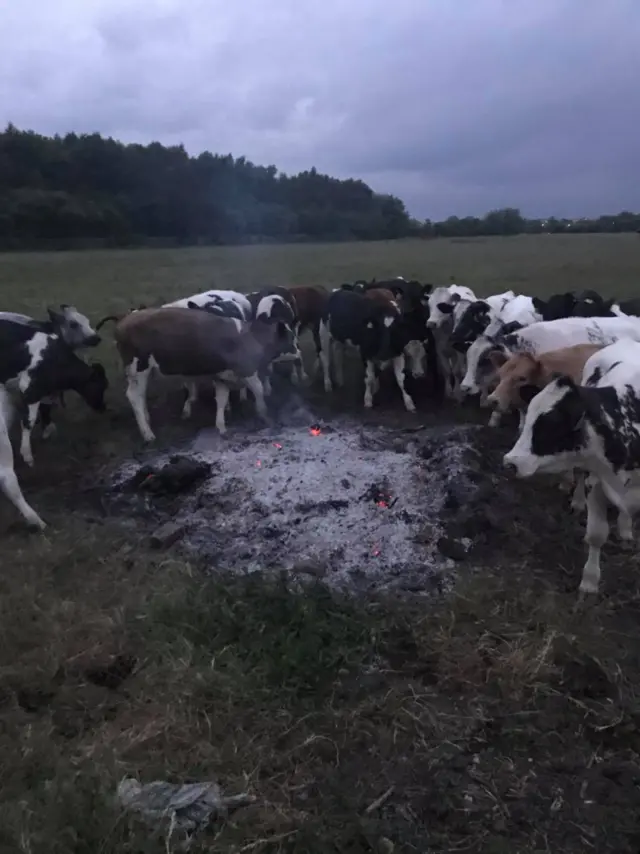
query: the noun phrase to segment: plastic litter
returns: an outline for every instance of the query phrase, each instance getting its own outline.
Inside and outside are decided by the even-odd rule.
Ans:
[[[176,784],[158,780],[147,784],[142,784],[134,778],[125,778],[118,784],[117,797],[123,808],[137,812],[150,824],[156,824],[165,818],[170,822],[165,843],[168,852],[170,841],[175,832],[184,833],[186,838],[180,847],[188,847],[194,834],[206,828],[212,821],[226,817],[230,811],[255,802],[255,797],[246,793],[225,797],[219,785],[215,782]]]

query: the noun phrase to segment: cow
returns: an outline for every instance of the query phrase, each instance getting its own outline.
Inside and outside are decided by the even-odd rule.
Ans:
[[[469,394],[481,392],[497,384],[497,366],[505,357],[518,352],[527,352],[533,355],[545,353],[562,348],[588,343],[606,345],[622,338],[640,339],[640,318],[628,317],[571,317],[554,320],[538,322],[491,340],[483,336],[474,343],[467,353],[467,372],[462,383],[462,390]],[[490,427],[500,423],[500,413],[497,409],[491,416]]]
[[[485,337],[492,338],[503,336],[519,329],[541,321],[543,317],[534,309],[533,298],[523,295],[518,295],[506,303],[490,322],[484,331]]]
[[[252,313],[251,303],[245,295],[235,291],[211,290],[202,293],[179,299],[169,303],[165,303],[163,307],[178,307],[203,308],[213,313],[225,317],[234,318],[247,322],[251,319]]]
[[[0,490],[18,510],[29,526],[43,531],[46,526],[44,522],[25,499],[14,470],[14,458],[10,435],[10,431],[14,408],[8,391],[4,386],[0,386]]]
[[[537,297],[533,297],[534,308],[541,316],[543,321],[548,321],[566,318],[574,316],[581,317],[608,316],[614,301],[605,299],[594,290],[586,290],[578,293],[571,291],[551,296],[547,300]]]
[[[104,395],[108,384],[104,367],[98,363],[89,365],[77,356],[74,351],[58,334],[42,332],[28,324],[17,322],[0,317],[0,385],[19,388],[23,410],[22,423],[21,456],[28,465],[32,466],[31,433],[37,419],[41,403],[66,390],[74,390],[95,410],[101,412],[105,410]]]
[[[212,290],[164,304],[164,307],[185,307],[194,310],[205,310],[216,315],[244,322],[250,321],[252,314],[252,307],[250,302],[244,294],[229,290]],[[198,396],[198,390],[196,382],[187,382],[185,386],[186,395],[181,416],[185,420],[191,417],[192,407]],[[241,401],[246,401],[247,389],[242,387],[239,391]],[[228,409],[231,401],[228,401]]]
[[[311,331],[315,347],[316,363],[314,371],[319,363],[321,348],[319,334],[320,323],[329,295],[327,291],[322,288],[307,286],[296,286],[289,289],[295,304],[295,310],[297,327],[296,332],[297,336],[307,329]]]
[[[513,447],[504,457],[504,464],[524,479],[539,473],[563,473],[576,468],[588,471],[587,523],[585,539],[589,549],[580,584],[580,595],[598,592],[600,576],[600,552],[608,537],[607,506],[610,502],[619,511],[618,532],[622,540],[632,541],[631,513],[640,507],[640,342],[623,339],[600,349],[586,361],[580,384],[565,375],[553,380],[531,400],[520,436]]]
[[[453,326],[452,308],[463,299],[472,302],[476,302],[476,296],[469,288],[453,284],[447,287],[438,287],[432,290],[428,298],[428,304],[429,316],[427,322],[427,328],[432,331],[437,359],[438,367],[444,383],[444,392],[446,397],[458,399],[460,382],[464,373],[464,356],[452,348],[450,337]]]
[[[231,318],[225,318],[207,311],[196,311],[181,307],[159,307],[132,313],[121,319],[115,330],[115,340],[127,377],[126,393],[143,440],[150,443],[155,437],[150,425],[146,402],[148,382],[152,372],[195,381],[206,378],[213,381],[216,398],[216,426],[221,435],[226,432],[225,414],[230,388],[246,386],[254,395],[258,415],[268,421],[263,386],[259,376],[275,358],[295,360],[297,353],[291,331],[283,321],[268,323],[254,319],[247,323]]]
[[[465,353],[476,338],[483,334],[491,322],[516,296],[513,291],[508,291],[501,294],[474,301],[462,300],[454,306],[447,306],[444,313],[453,313],[453,323],[450,341],[453,348],[460,352]]]
[[[58,334],[72,350],[96,347],[100,342],[101,338],[92,327],[88,318],[71,305],[61,304],[58,309],[50,308],[46,309],[50,319],[46,321],[39,320],[27,315],[10,312],[0,312],[0,319],[23,324],[42,332],[49,334]]]
[[[415,411],[415,404],[405,388],[404,373],[406,361],[413,376],[420,377],[425,373],[420,357],[424,358],[424,349],[421,354],[410,351],[405,351],[414,334],[409,322],[404,318],[392,294],[384,289],[376,288],[364,293],[340,289],[336,289],[330,294],[320,326],[321,351],[320,356],[323,369],[325,392],[332,392],[331,365],[335,366],[335,382],[341,388],[344,384],[344,353],[347,346],[357,348],[365,367],[365,387],[364,408],[372,408],[373,397],[378,387],[376,368],[382,369],[391,364],[407,410],[411,412]],[[334,350],[340,349],[339,359],[334,359]]]
[[[284,361],[288,362],[293,361],[292,381],[305,384],[309,380],[304,370],[298,342],[298,330],[297,309],[295,300],[289,289],[281,286],[260,289],[262,290],[255,292],[251,292],[247,296],[252,308],[252,317],[264,323],[283,323],[291,333],[293,340],[293,345],[297,352],[295,359],[290,360],[288,353]],[[265,394],[271,395],[271,386],[270,377],[272,370],[270,363],[263,379]],[[276,364],[280,359],[273,359]]]
[[[554,374],[559,373],[570,377],[576,382],[580,381],[586,361],[604,346],[600,344],[580,344],[533,355],[527,352],[519,353],[509,356],[501,349],[490,352],[489,357],[497,370],[498,384],[488,397],[488,403],[496,406],[496,410],[503,414],[512,408],[523,409],[537,392],[550,382]]]

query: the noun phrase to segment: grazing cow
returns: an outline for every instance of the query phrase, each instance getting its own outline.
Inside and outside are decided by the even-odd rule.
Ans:
[[[410,324],[403,316],[391,293],[379,288],[363,293],[338,288],[330,294],[320,326],[321,351],[320,356],[324,374],[325,392],[332,392],[331,365],[335,364],[335,383],[341,388],[344,384],[344,353],[347,346],[357,348],[365,366],[365,387],[364,408],[372,408],[373,396],[379,387],[375,368],[383,369],[391,363],[407,411],[415,412],[415,404],[405,388],[404,374],[405,364],[405,349],[410,342],[413,331]],[[410,364],[410,371],[414,377],[423,376],[424,369],[418,354],[408,350],[406,357]],[[333,359],[334,351],[340,349],[339,359]],[[424,348],[421,355],[424,359]]]
[[[104,396],[108,383],[103,366],[97,363],[89,365],[79,358],[60,335],[39,331],[28,324],[13,321],[0,317],[0,385],[17,386],[25,409],[22,422],[21,456],[27,464],[33,465],[31,446],[31,433],[36,421],[42,401],[66,390],[75,390],[95,411],[105,411]]]
[[[44,522],[27,502],[24,497],[14,470],[14,458],[10,435],[10,430],[14,408],[6,387],[0,386],[0,490],[18,510],[29,526],[42,530],[46,527]]]
[[[589,471],[587,506],[588,515],[585,540],[589,548],[580,586],[580,595],[598,591],[600,576],[600,550],[608,538],[607,505],[611,502],[619,511],[618,528],[621,539],[632,540],[630,513],[640,507],[640,342],[624,339],[605,347],[592,355],[585,365],[581,383],[577,385],[569,376],[556,378],[531,400],[519,439],[504,458],[505,465],[514,469],[519,477],[527,478],[537,473],[562,473],[577,468]]]
[[[268,417],[260,375],[275,358],[297,358],[291,331],[284,322],[266,323],[258,319],[246,323],[203,311],[195,311],[181,307],[161,307],[132,313],[124,317],[115,328],[115,339],[127,376],[127,396],[143,439],[152,442],[155,438],[150,426],[146,398],[149,377],[154,370],[162,375],[186,378],[193,381],[206,378],[213,380],[216,397],[216,426],[220,433],[226,433],[225,413],[230,387],[245,386],[254,394],[258,413],[264,420]]]
[[[247,296],[252,308],[252,317],[264,323],[284,323],[292,335],[293,345],[298,354],[292,361],[287,353],[283,359],[287,362],[293,361],[294,370],[292,374],[292,381],[305,384],[308,380],[304,369],[298,343],[298,332],[297,309],[295,300],[288,288],[277,286],[250,293]],[[271,391],[270,375],[272,371],[270,363],[263,379],[265,394],[270,395]],[[281,359],[272,360],[276,363]]]

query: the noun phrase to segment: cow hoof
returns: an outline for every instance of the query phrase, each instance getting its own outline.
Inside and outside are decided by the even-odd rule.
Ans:
[[[154,433],[150,432],[152,433],[144,434],[142,438],[144,442],[149,443],[153,442],[156,438]]]
[[[325,381],[324,386],[325,393],[332,393],[333,389],[331,383]]]
[[[40,532],[45,530],[47,526],[43,520],[38,516],[34,513],[33,517],[26,518],[26,523],[29,530],[36,532],[36,531]]]
[[[407,400],[403,403],[405,403],[405,407],[407,412],[411,413],[415,413],[416,409],[415,405],[412,401],[408,400]]]
[[[373,401],[371,400],[365,400],[364,403],[364,408],[367,409],[371,409],[373,406]]]
[[[22,457],[25,464],[31,468],[33,468],[34,464],[34,460],[32,455],[28,454],[22,454]]]

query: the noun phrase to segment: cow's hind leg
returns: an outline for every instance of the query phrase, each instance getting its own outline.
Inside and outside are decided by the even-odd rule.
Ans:
[[[187,419],[191,417],[193,403],[197,400],[198,392],[197,386],[195,382],[190,382],[185,384],[185,387],[187,394],[183,407],[181,415],[182,419]]]
[[[331,375],[330,371],[331,367],[332,348],[331,336],[328,324],[321,320],[319,328],[319,334],[318,339],[319,349],[318,353],[323,372],[324,387],[325,393],[332,393],[332,388]]]
[[[150,426],[146,398],[151,367],[138,371],[138,360],[135,358],[126,368],[127,383],[126,396],[132,408],[137,425],[144,441],[149,442],[154,440],[155,436]]]
[[[407,411],[411,412],[415,412],[416,407],[410,395],[406,392],[405,385],[405,378],[404,374],[405,368],[405,359],[403,355],[401,355],[393,359],[393,369],[395,378],[402,395],[404,404]]]
[[[372,408],[373,404],[373,396],[375,393],[377,384],[377,380],[374,362],[367,360],[365,368],[365,384],[364,407],[367,408]]]
[[[609,534],[609,526],[607,518],[607,500],[600,481],[596,480],[589,491],[587,498],[587,523],[585,537],[585,541],[589,548],[587,560],[584,566],[579,592],[581,597],[587,593],[597,593],[601,576],[600,555],[602,547],[607,541]]]
[[[40,405],[41,403],[37,402],[32,404],[28,404],[23,414],[22,423],[21,445],[20,450],[22,458],[29,466],[33,466],[33,457],[31,445],[31,434],[37,419]]]

